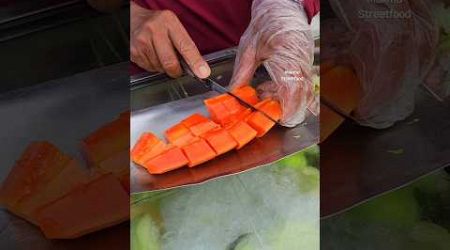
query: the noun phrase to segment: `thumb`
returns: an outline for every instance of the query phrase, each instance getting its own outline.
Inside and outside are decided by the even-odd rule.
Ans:
[[[250,84],[253,78],[253,76],[258,66],[256,59],[256,49],[252,46],[247,44],[245,47],[240,45],[236,58],[234,66],[233,74],[231,79],[229,88],[232,90],[246,85]]]

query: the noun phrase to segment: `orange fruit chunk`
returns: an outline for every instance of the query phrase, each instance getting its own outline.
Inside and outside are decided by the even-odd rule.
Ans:
[[[161,154],[147,161],[144,165],[150,174],[161,174],[182,167],[188,163],[188,161],[186,157],[183,153],[181,149],[177,147],[173,147]]]
[[[197,113],[196,113],[181,121],[181,124],[188,128],[189,128],[195,125],[200,123],[209,121],[209,119],[202,115]]]
[[[183,147],[182,148],[183,151],[187,158],[189,162],[188,166],[193,167],[203,163],[212,159],[216,156],[215,152],[204,139],[199,139],[199,140]]]
[[[27,200],[42,191],[53,178],[58,175],[71,160],[71,157],[65,154],[48,142],[44,141],[42,142],[34,142],[29,145],[22,154],[20,158],[13,167],[6,179],[2,184],[0,191],[0,198],[1,204],[8,208],[12,212],[30,221],[34,221],[24,214],[22,209],[19,208],[20,203]]]
[[[259,98],[258,97],[255,89],[249,85],[247,85],[233,91],[233,95],[234,94],[242,99],[248,103],[254,105],[258,103],[259,102]]]
[[[196,138],[186,126],[180,123],[178,124],[177,124],[165,131],[165,136],[166,138],[170,143],[175,145],[181,147],[192,142],[196,140]]]
[[[121,223],[129,219],[129,194],[124,190],[119,181],[111,174],[106,174],[99,177],[82,186],[75,188],[62,197],[42,207],[36,212],[38,225],[48,239],[71,239]]]
[[[237,147],[237,143],[226,129],[218,129],[209,132],[204,135],[203,137],[213,149],[217,155],[223,154]]]
[[[145,162],[157,155],[161,154],[163,152],[167,149],[167,145],[153,134],[151,133],[143,133],[134,146],[131,152],[131,159],[136,163],[142,166],[146,163]]]
[[[194,134],[195,136],[199,136],[207,132],[220,127],[219,125],[212,121],[208,120],[209,121],[199,123],[199,124],[194,125],[189,128],[193,135]]]
[[[251,127],[244,121],[239,121],[239,122],[227,129],[230,134],[237,143],[237,149],[241,148],[255,138],[258,132]]]
[[[261,137],[265,135],[275,124],[275,123],[263,114],[262,115],[261,111],[275,120],[279,120],[281,116],[281,108],[280,104],[276,101],[272,100],[265,100],[255,106],[259,107],[258,108],[261,112],[253,112],[248,118],[247,121],[248,124],[257,131],[257,137]]]

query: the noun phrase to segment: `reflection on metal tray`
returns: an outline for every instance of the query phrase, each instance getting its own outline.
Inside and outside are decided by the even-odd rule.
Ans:
[[[151,175],[143,168],[131,163],[131,169],[130,173],[131,183],[131,192],[134,193],[155,190],[165,189],[203,182],[210,179],[226,175],[230,175],[267,164],[292,154],[317,143],[319,138],[318,123],[318,118],[311,115],[309,120],[304,124],[290,129],[288,128],[276,127],[263,137],[255,140],[238,151],[233,151],[223,155],[211,161],[193,168],[183,168],[160,175]],[[142,132],[151,131],[160,137],[162,137],[164,130],[177,123],[182,119],[195,112],[207,114],[202,100],[218,94],[213,92],[208,93],[160,105],[136,112],[132,113],[130,121],[131,125],[131,131],[130,144],[134,145]]]
[[[378,130],[357,126],[350,122],[345,123],[321,145],[321,216],[326,217],[340,212],[383,193],[400,187],[424,175],[450,165],[450,100],[444,103],[439,102],[420,88],[416,100],[416,110],[410,117],[390,128],[382,130]]]

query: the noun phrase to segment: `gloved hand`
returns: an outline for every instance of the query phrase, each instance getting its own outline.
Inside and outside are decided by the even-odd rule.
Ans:
[[[264,83],[257,88],[263,93],[261,97],[272,97],[281,103],[283,112],[280,124],[290,127],[295,126],[303,121],[308,109],[315,114],[318,114],[319,104],[319,98],[315,93],[312,78],[312,70],[314,55],[314,42],[307,17],[301,5],[291,0],[254,0],[252,6],[252,16],[250,24],[241,38],[233,72],[230,88],[234,89],[250,83],[257,67],[263,64],[271,76],[272,81]]]
[[[368,1],[351,0],[347,1],[331,0],[330,3],[339,19],[344,23],[352,37],[348,48],[350,60],[362,84],[363,96],[355,114],[362,125],[370,126],[376,128],[386,128],[398,121],[404,119],[413,112],[415,102],[414,97],[417,86],[422,83],[430,68],[433,63],[438,36],[437,29],[432,17],[429,4],[421,0],[409,0],[388,2],[380,4]]]

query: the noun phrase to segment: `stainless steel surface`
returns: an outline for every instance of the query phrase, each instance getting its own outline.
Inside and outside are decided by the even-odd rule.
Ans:
[[[410,117],[390,128],[382,130],[377,130],[365,127],[358,126],[350,122],[345,123],[321,145],[321,216],[325,217],[334,215],[381,194],[398,188],[409,183],[414,180],[446,166],[450,166],[450,101],[441,103],[420,88],[416,100],[416,110]]]
[[[131,192],[136,193],[177,187],[201,183],[208,180],[219,177],[234,174],[273,162],[310,146],[318,143],[319,139],[318,117],[310,116],[306,124],[291,129],[279,127],[275,127],[267,134],[263,137],[255,140],[240,150],[227,153],[211,161],[193,168],[186,167],[160,175],[152,175],[142,168],[131,162],[131,169],[130,173],[131,183]],[[208,115],[203,103],[203,99],[218,95],[214,92],[208,92],[207,94],[199,95],[138,111],[132,112],[130,121],[131,123],[131,130],[130,145],[134,145],[141,133],[147,131],[151,131],[163,139],[163,133],[166,129],[175,124],[187,116],[196,112]]]

